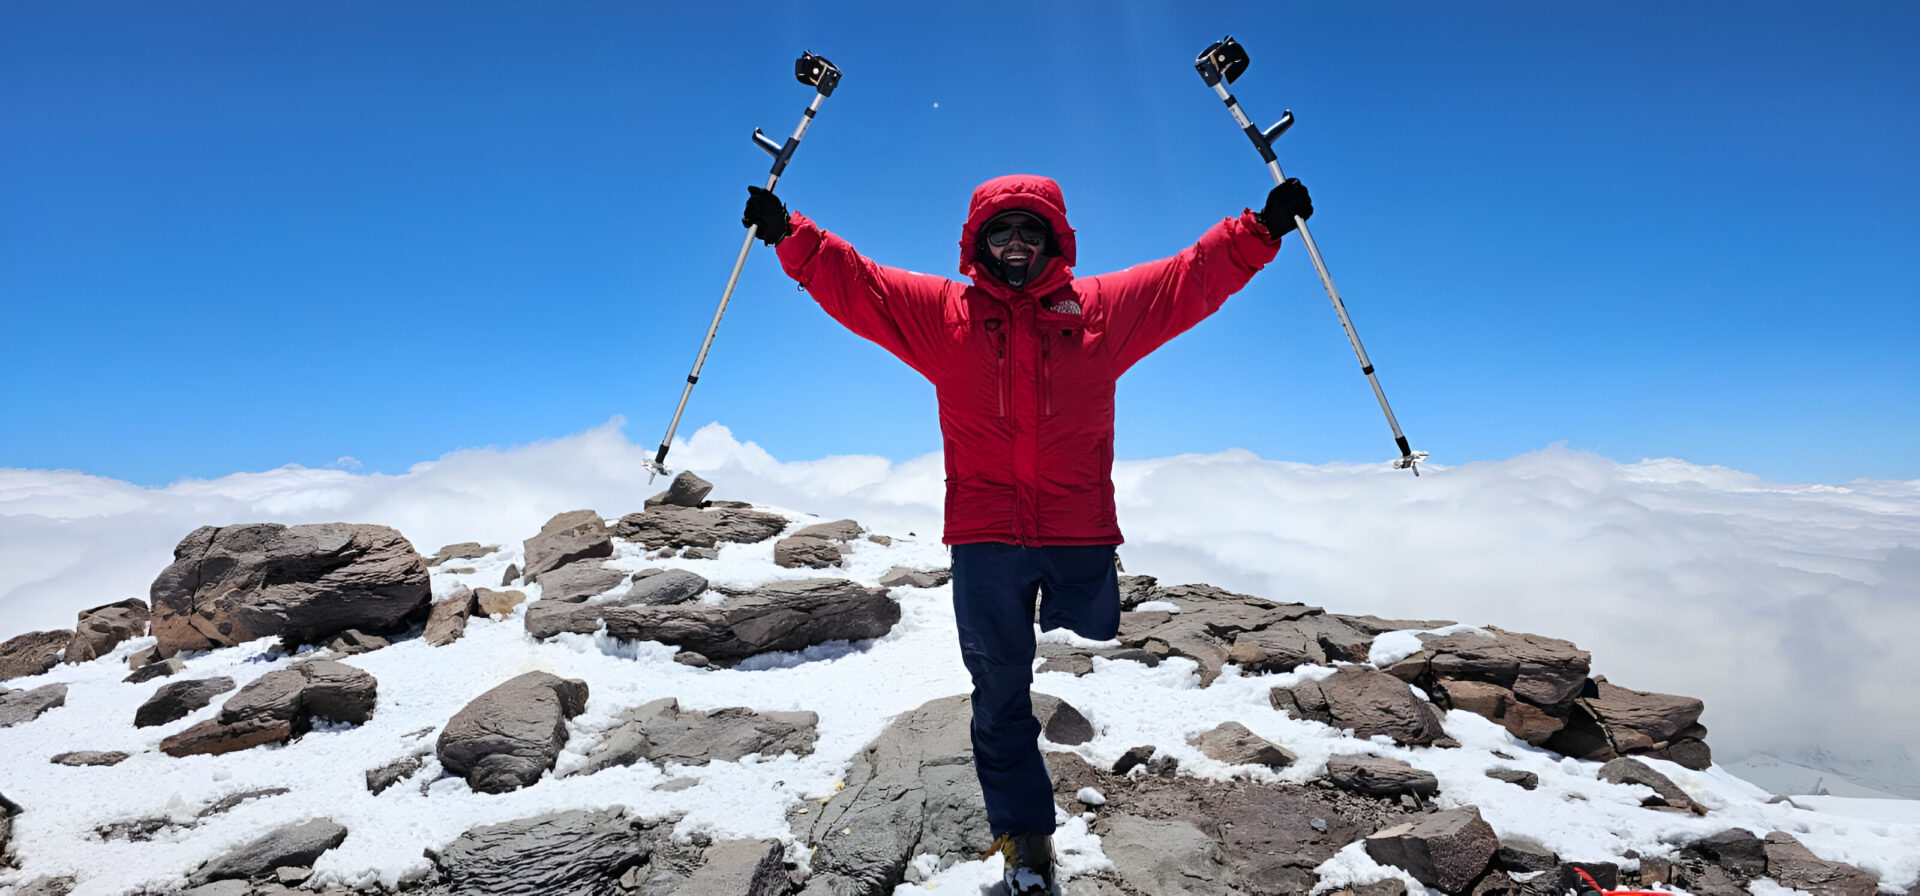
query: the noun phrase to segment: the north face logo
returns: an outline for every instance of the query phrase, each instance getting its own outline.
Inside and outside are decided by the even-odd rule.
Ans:
[[[1079,303],[1071,299],[1064,299],[1052,306],[1050,310],[1055,313],[1077,315],[1083,314],[1082,309]]]

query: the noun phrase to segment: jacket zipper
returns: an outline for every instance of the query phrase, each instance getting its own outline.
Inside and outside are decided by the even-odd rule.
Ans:
[[[1050,331],[1042,331],[1041,373],[1042,411],[1043,416],[1049,416],[1053,414],[1051,406],[1051,373],[1050,350],[1051,340]]]
[[[1003,417],[1007,415],[1007,396],[1009,376],[1007,370],[1007,359],[1005,347],[1005,337],[996,326],[990,330],[990,338],[994,345],[997,363],[996,398],[997,416]]]

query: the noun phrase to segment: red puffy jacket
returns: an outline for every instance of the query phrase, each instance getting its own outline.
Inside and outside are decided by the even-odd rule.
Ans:
[[[1074,278],[1075,242],[1057,182],[1030,174],[991,179],[975,189],[960,243],[960,270],[973,285],[876,264],[799,213],[790,216],[791,234],[777,246],[783,268],[838,322],[896,355],[931,381],[937,393],[946,467],[945,544],[1000,541],[1028,546],[1117,544],[1123,541],[1117,522],[1112,483],[1114,397],[1117,378],[1145,355],[1215,311],[1276,255],[1278,246],[1250,210],[1213,226],[1193,245],[1169,258],[1094,277]],[[1016,208],[1048,221],[1056,255],[1019,290],[992,276],[978,260],[977,231],[992,216]]]

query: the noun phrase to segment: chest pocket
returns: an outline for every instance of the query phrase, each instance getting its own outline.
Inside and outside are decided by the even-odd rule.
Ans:
[[[1036,323],[1040,340],[1040,403],[1042,416],[1050,417],[1062,412],[1089,398],[1086,387],[1095,374],[1089,367],[1091,357],[1085,346],[1083,319],[1080,314],[1043,311],[1037,315]]]

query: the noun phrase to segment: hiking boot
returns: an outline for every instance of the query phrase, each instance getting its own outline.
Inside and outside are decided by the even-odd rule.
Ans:
[[[1004,859],[1003,879],[1009,896],[1052,896],[1055,881],[1054,868],[1054,853],[1050,834],[1003,834],[995,840],[987,855],[998,852]]]

